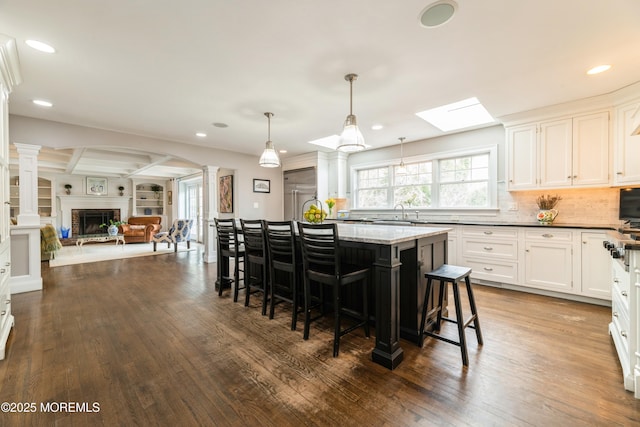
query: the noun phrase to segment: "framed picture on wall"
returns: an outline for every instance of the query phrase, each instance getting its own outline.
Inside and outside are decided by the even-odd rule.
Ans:
[[[108,195],[107,178],[87,177],[86,180],[86,190],[87,194],[92,195]]]
[[[253,179],[253,192],[258,193],[270,193],[270,180],[262,179]]]
[[[226,176],[221,176],[219,179],[219,213],[233,213],[233,175],[228,175]]]

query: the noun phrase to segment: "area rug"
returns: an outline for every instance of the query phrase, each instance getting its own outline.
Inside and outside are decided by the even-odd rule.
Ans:
[[[65,246],[56,253],[55,259],[49,261],[49,267],[56,267],[68,265],[136,257],[174,254],[174,247],[168,248],[166,244],[161,244],[157,245],[157,251],[154,253],[152,244],[136,244],[116,245],[112,243],[103,243],[99,244],[86,244],[81,247],[73,246]],[[178,244],[178,253],[196,251],[202,250],[202,245],[191,243],[191,248],[188,250],[185,244]]]

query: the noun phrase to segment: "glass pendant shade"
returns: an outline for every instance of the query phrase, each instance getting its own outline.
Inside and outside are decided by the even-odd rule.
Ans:
[[[268,119],[268,139],[266,143],[265,149],[262,154],[259,160],[259,166],[264,167],[271,168],[280,167],[280,160],[278,155],[271,140],[270,135],[270,119],[274,114],[266,111],[264,114]]]
[[[259,161],[259,166],[271,168],[276,167],[280,167],[280,160],[278,155],[274,148],[272,141],[267,141],[265,149],[262,154]]]
[[[358,76],[355,74],[347,74],[344,79],[350,82],[350,112],[345,121],[343,130],[340,136],[338,144],[336,148],[337,150],[345,152],[354,152],[363,150],[365,147],[364,138],[357,125],[356,117],[352,111],[352,103],[353,99],[352,92],[353,82]]]
[[[339,142],[337,149],[344,152],[354,152],[363,150],[365,147],[363,136],[356,123],[356,117],[353,115],[349,115],[345,122],[344,128],[340,136]]]

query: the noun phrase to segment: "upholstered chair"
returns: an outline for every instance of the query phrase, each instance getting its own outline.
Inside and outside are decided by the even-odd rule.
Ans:
[[[174,243],[174,251],[177,252],[177,244],[181,242],[186,242],[188,250],[190,247],[190,236],[194,221],[193,219],[176,219],[168,231],[155,234],[152,239],[153,245],[153,250],[156,251],[157,243],[167,243],[169,248]]]

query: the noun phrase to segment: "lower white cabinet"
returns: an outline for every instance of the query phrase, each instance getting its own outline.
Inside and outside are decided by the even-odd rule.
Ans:
[[[607,256],[603,256],[603,241],[607,239],[606,233],[600,232],[581,232],[580,238],[581,280],[580,294],[587,296],[609,300],[611,299],[611,290],[610,275],[612,258]]]
[[[7,339],[14,324],[14,318],[11,312],[11,295],[9,283],[10,272],[10,253],[8,244],[9,240],[6,240],[0,247],[0,360],[4,360]]]
[[[524,284],[528,286],[560,292],[571,292],[573,288],[572,255],[573,251],[572,232],[556,230],[533,230],[525,230]]]

